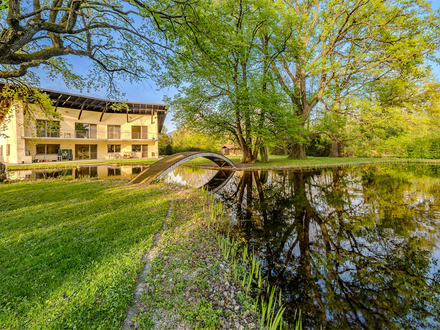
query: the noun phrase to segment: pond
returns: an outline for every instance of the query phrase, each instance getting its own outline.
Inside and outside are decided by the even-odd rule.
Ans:
[[[6,174],[6,179],[11,181],[22,180],[34,180],[52,178],[61,178],[70,177],[74,179],[87,177],[94,178],[130,179],[133,176],[145,170],[149,166],[128,166],[106,165],[81,165],[75,168],[63,168],[43,170],[32,170],[8,171]]]
[[[440,257],[440,165],[391,165],[372,165],[312,171],[257,171],[223,172],[185,167],[177,168],[167,176],[167,181],[198,187],[207,186],[214,190],[216,198],[222,202],[235,225],[236,231],[259,255],[264,266],[263,274],[281,289],[283,302],[286,307],[285,317],[291,321],[298,310],[302,313],[304,329],[391,329],[440,329],[440,275],[437,261]],[[17,172],[8,173],[10,179],[28,178],[59,177],[65,175],[76,177],[86,176],[128,178],[142,171],[142,167],[91,166],[65,170]]]
[[[440,279],[437,261],[440,257],[440,167],[431,165],[379,165],[301,172],[283,171],[237,172],[216,195],[222,202],[235,222],[237,231],[259,254],[264,265],[264,274],[282,290],[287,318],[293,318],[296,310],[301,310],[304,328],[310,329],[355,329],[439,329]],[[180,167],[169,177],[170,181],[185,183],[198,187],[209,181],[214,172]]]

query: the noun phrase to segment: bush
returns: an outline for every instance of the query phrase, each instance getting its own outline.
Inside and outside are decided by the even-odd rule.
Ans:
[[[330,155],[331,147],[331,143],[327,138],[320,136],[315,136],[311,141],[306,147],[306,154],[307,156],[318,157],[327,157]]]
[[[167,144],[166,148],[165,149],[165,154],[168,155],[172,155],[173,153],[173,148],[171,144]]]
[[[408,157],[411,158],[438,159],[440,159],[440,138],[416,138],[411,141],[407,146]]]

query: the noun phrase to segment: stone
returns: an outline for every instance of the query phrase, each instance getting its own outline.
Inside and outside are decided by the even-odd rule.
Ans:
[[[240,310],[240,305],[239,307],[238,305],[234,307],[234,311],[236,311],[236,312]]]
[[[224,300],[220,300],[222,301],[219,301],[219,306],[224,307],[225,305],[225,304]]]

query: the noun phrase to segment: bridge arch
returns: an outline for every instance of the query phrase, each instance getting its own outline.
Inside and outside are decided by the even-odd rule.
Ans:
[[[237,167],[234,163],[226,157],[222,155],[217,153],[207,152],[181,152],[164,158],[156,162],[151,165],[144,171],[140,173],[129,182],[134,183],[144,183],[148,184],[155,180],[165,176],[165,175],[173,170],[177,167],[193,159],[202,157],[210,160],[217,164],[220,168],[227,167]]]

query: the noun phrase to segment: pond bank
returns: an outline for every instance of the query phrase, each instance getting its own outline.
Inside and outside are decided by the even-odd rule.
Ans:
[[[136,329],[255,329],[259,328],[260,316],[258,303],[232,274],[232,267],[221,251],[218,241],[219,234],[214,229],[213,223],[208,226],[212,211],[212,206],[210,198],[199,191],[179,187],[179,198],[174,199],[171,213],[164,232],[156,248],[158,254],[151,262],[150,268],[142,287],[142,293],[132,325]],[[221,223],[223,232],[228,225]]]
[[[7,329],[23,328],[40,329],[50,325],[55,328],[63,327],[120,329],[133,302],[133,293],[137,284],[141,303],[135,308],[134,325],[136,329],[151,329],[180,324],[181,329],[246,329],[259,328],[259,309],[251,294],[244,289],[220,249],[217,232],[211,225],[213,210],[210,196],[203,191],[162,183],[148,186],[131,185],[125,180],[77,180],[71,181],[53,180],[0,184],[0,195],[8,197],[0,200],[0,239],[4,243],[1,249],[0,262],[4,266],[0,274],[0,304],[4,311],[0,316],[0,323]],[[156,246],[157,256],[151,259],[150,268],[144,281],[136,284],[136,279],[144,267],[146,252],[153,249],[155,238],[162,230],[163,236]],[[173,206],[164,231],[163,226],[171,202]],[[247,266],[244,262],[241,271],[245,275]]]
[[[440,160],[435,160],[403,159],[399,159],[385,160],[382,159],[378,160],[374,160],[364,161],[364,160],[345,162],[335,163],[313,164],[313,159],[311,164],[298,165],[280,166],[273,166],[269,163],[266,164],[262,163],[248,164],[236,163],[237,167],[236,168],[228,167],[222,167],[221,169],[237,171],[250,171],[273,170],[312,170],[330,168],[334,168],[356,166],[362,165],[383,164],[421,164],[440,165]],[[220,167],[207,164],[200,164],[199,167],[204,169],[213,170],[219,170]]]

